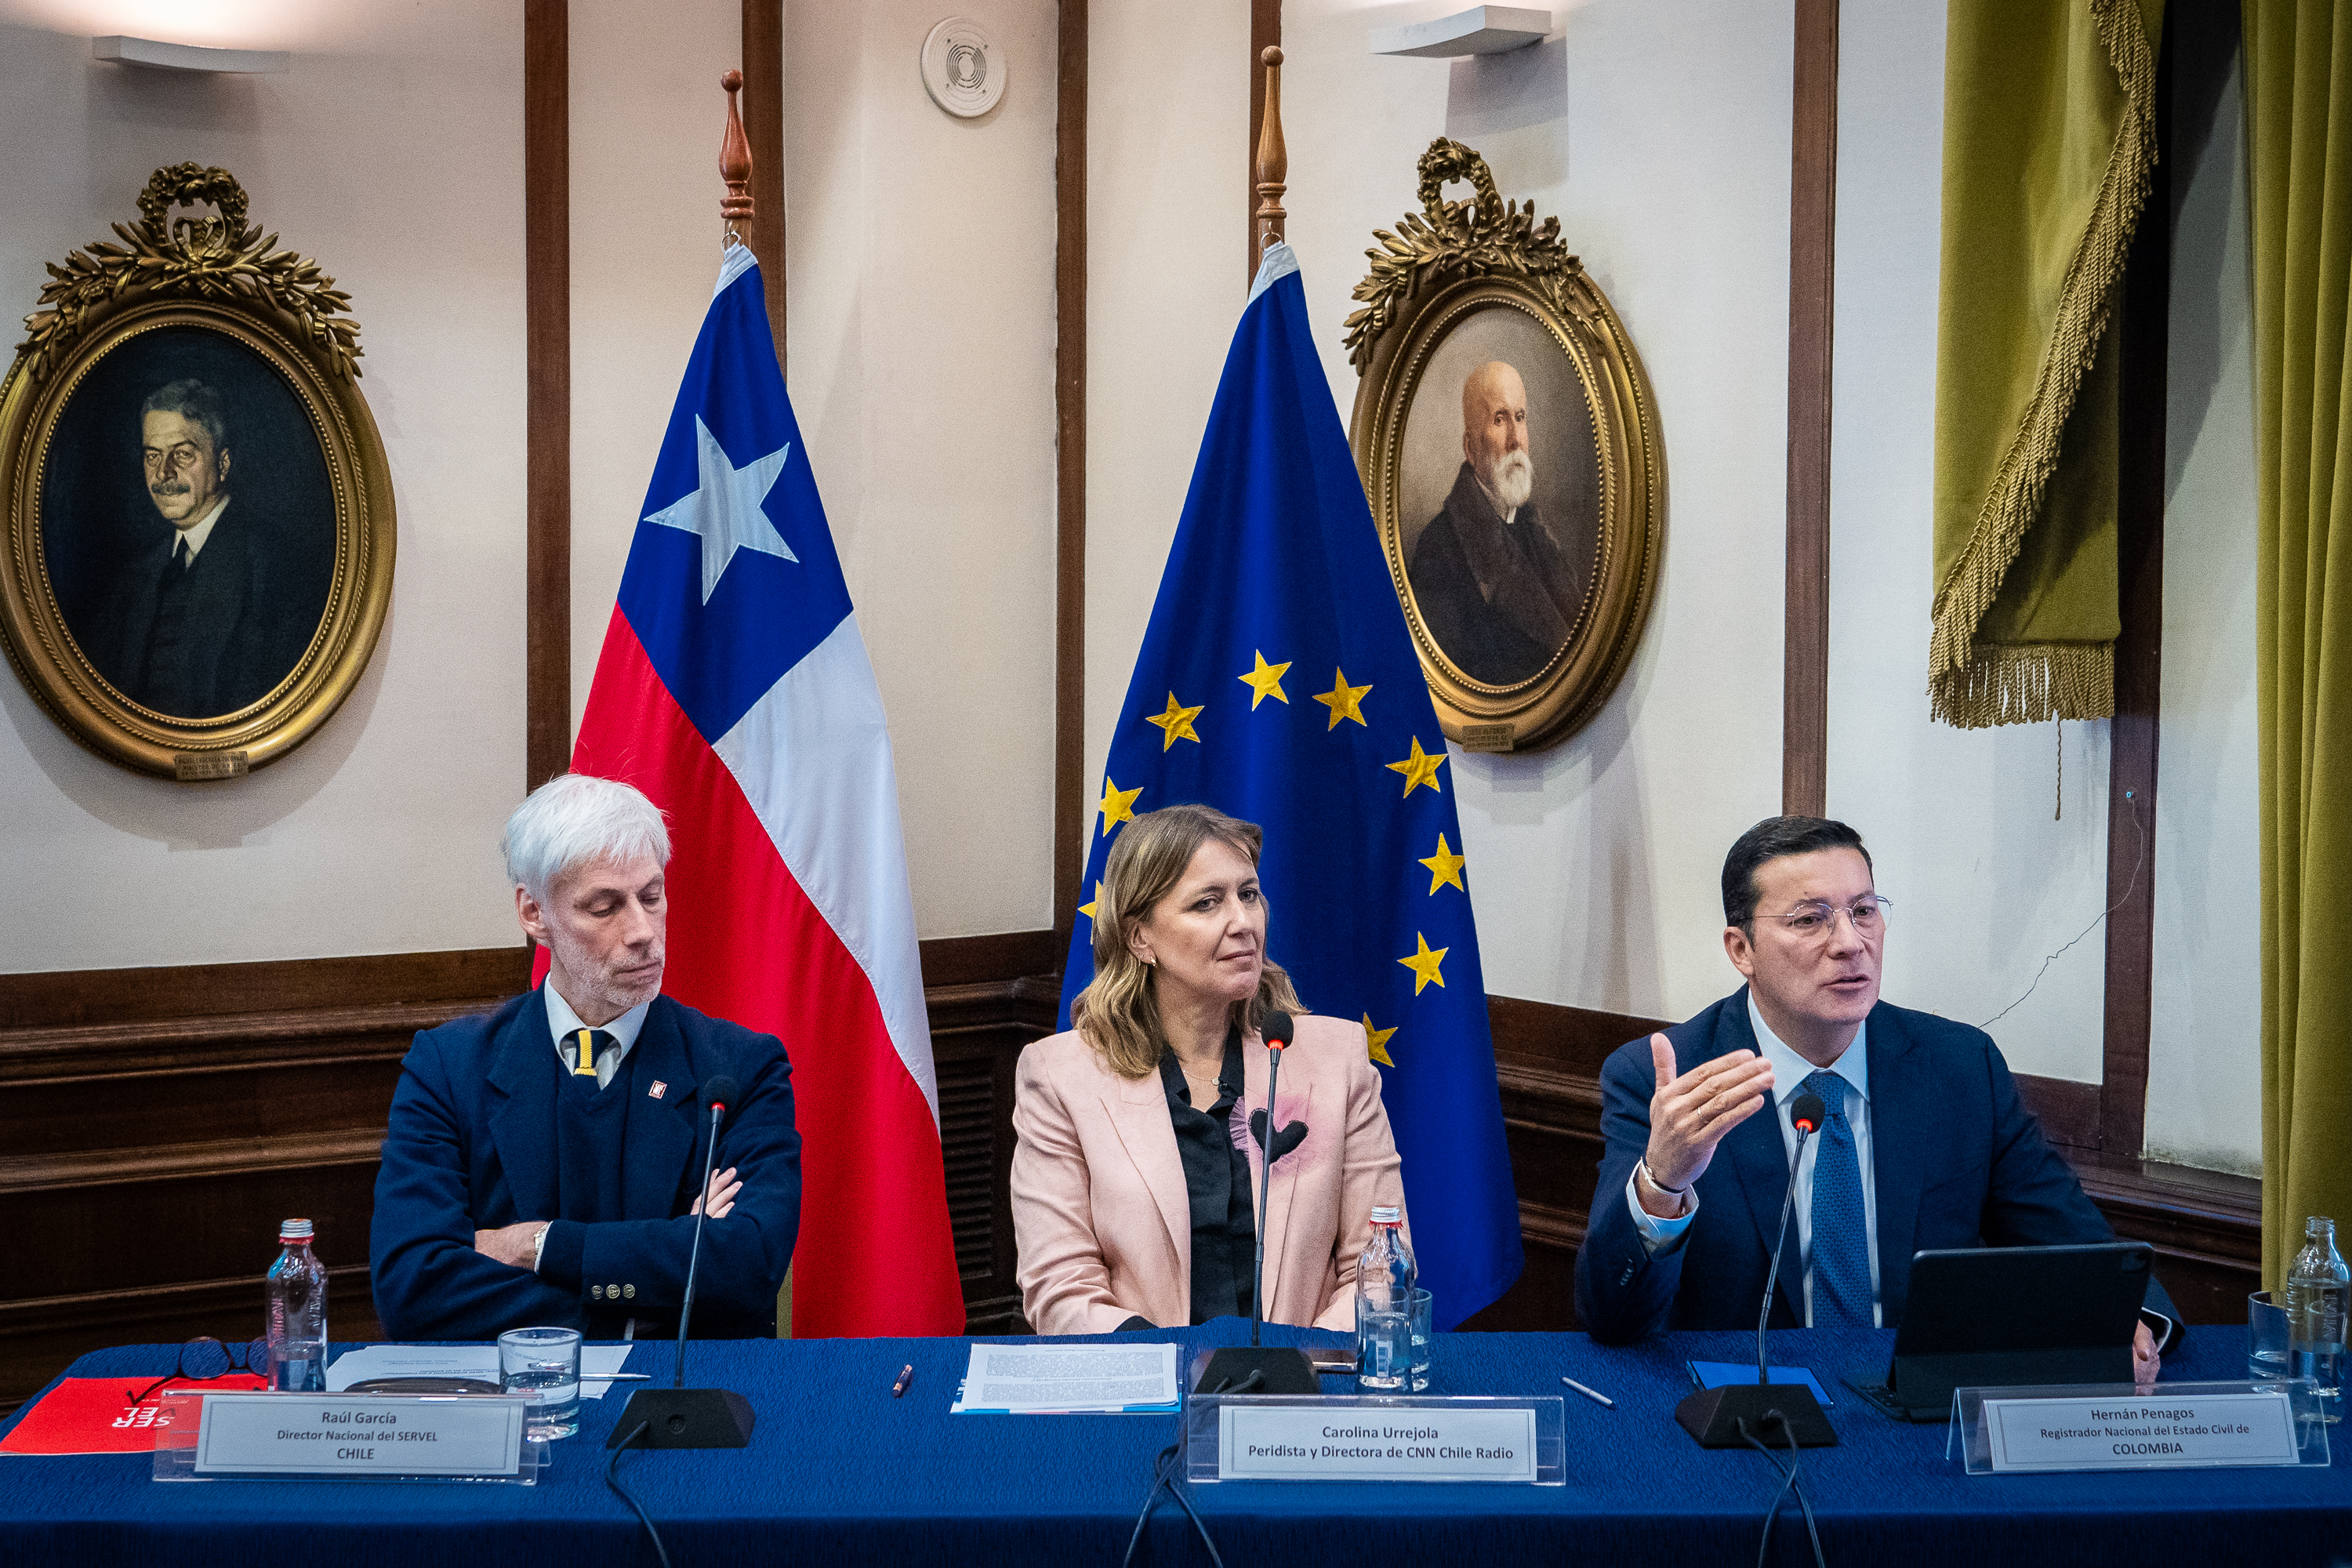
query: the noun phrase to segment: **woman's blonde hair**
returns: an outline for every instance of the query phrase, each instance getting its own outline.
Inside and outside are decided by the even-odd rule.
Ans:
[[[1136,816],[1123,828],[1109,853],[1093,915],[1094,977],[1071,1004],[1072,1025],[1121,1078],[1139,1079],[1156,1070],[1167,1044],[1155,997],[1153,970],[1132,952],[1130,936],[1181,879],[1202,845],[1213,840],[1224,844],[1256,867],[1264,837],[1260,827],[1199,805],[1177,805]],[[1266,958],[1255,996],[1233,1005],[1232,1022],[1245,1030],[1255,1028],[1270,1011],[1305,1012],[1285,970]]]

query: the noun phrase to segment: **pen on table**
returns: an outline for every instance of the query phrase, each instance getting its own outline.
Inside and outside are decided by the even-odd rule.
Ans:
[[[894,1382],[891,1391],[893,1399],[902,1396],[911,1384],[915,1370],[912,1363],[906,1363]]]
[[[632,1373],[584,1373],[582,1375],[583,1381],[651,1381],[653,1374]]]
[[[1612,1399],[1584,1384],[1563,1374],[1561,1378],[1562,1383],[1591,1398],[1605,1407],[1613,1408],[1615,1404]]]

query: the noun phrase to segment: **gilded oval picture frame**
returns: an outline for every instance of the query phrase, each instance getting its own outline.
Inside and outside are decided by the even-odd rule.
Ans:
[[[1536,225],[1531,207],[1503,201],[1478,153],[1441,137],[1420,161],[1423,213],[1380,235],[1371,273],[1354,293],[1367,307],[1349,317],[1348,344],[1360,378],[1349,437],[1398,594],[1445,735],[1470,751],[1526,751],[1565,740],[1596,713],[1629,665],[1654,594],[1664,530],[1663,461],[1654,402],[1638,354],[1607,300],[1558,238],[1557,218]],[[1462,179],[1476,187],[1471,200],[1447,202],[1441,187]]]
[[[6,504],[5,552],[0,552],[0,627],[13,665],[37,700],[78,741],[120,765],[187,783],[234,778],[283,756],[321,727],[351,693],[371,658],[389,605],[396,534],[388,463],[358,381],[356,329],[330,278],[245,223],[245,193],[225,171],[184,164],[158,172],[140,198],[142,221],[57,265],[0,393],[0,495]],[[214,204],[219,217],[166,216],[200,201]]]

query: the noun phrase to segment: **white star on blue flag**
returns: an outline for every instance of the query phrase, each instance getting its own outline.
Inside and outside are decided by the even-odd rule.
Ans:
[[[707,605],[738,550],[747,549],[797,563],[798,559],[763,510],[763,501],[788,461],[791,443],[737,468],[698,414],[696,418],[699,488],[666,508],[645,518],[645,521],[699,535],[701,542],[701,600]]]

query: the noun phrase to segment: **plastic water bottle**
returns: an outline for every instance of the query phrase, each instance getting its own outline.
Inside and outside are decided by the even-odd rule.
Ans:
[[[2306,1241],[2293,1260],[2284,1296],[2289,1328],[2289,1373],[2294,1377],[2309,1379],[2318,1397],[2319,1420],[2331,1423],[2339,1420],[2347,1310],[2352,1310],[2352,1274],[2337,1249],[2333,1219],[2314,1215],[2306,1221]]]
[[[1411,1332],[1410,1297],[1417,1279],[1417,1267],[1402,1230],[1400,1210],[1385,1205],[1371,1209],[1371,1238],[1360,1260],[1356,1293],[1360,1387],[1382,1390],[1402,1388],[1409,1379],[1413,1355]]]
[[[279,1237],[282,1252],[267,1274],[268,1369],[268,1386],[278,1391],[313,1392],[324,1390],[327,1344],[327,1271],[311,1251],[312,1221],[291,1217],[282,1222]]]

